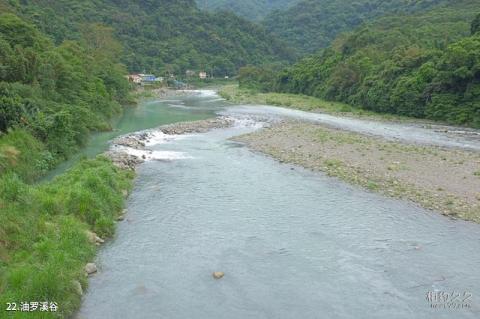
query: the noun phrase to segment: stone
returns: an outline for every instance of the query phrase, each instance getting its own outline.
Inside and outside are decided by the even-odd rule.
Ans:
[[[93,244],[97,241],[95,240],[96,234],[92,232],[87,230],[86,232],[85,230],[86,237],[87,235],[88,241],[92,244]]]
[[[82,296],[83,294],[83,289],[80,282],[76,280],[75,279],[72,283],[75,291],[79,296]]]
[[[95,238],[95,242],[98,244],[103,244],[105,241],[101,238],[97,236]]]
[[[85,270],[88,275],[91,275],[97,272],[97,267],[95,263],[89,263],[85,266]]]
[[[128,191],[129,190],[122,190],[122,194],[124,198],[127,198],[129,194]]]
[[[87,230],[86,233],[88,239],[90,243],[100,245],[98,244],[103,244],[105,241],[96,234],[93,232]]]
[[[126,217],[127,211],[125,208],[119,215],[116,220],[119,221],[124,221]]]
[[[218,280],[219,279],[221,279],[226,275],[222,272],[214,272],[212,275],[214,278]]]

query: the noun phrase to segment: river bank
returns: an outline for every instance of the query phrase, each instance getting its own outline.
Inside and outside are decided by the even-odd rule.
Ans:
[[[220,116],[215,118],[203,120],[182,122],[175,123],[161,126],[157,128],[144,131],[136,132],[121,136],[112,141],[110,149],[104,155],[110,159],[114,165],[121,169],[128,170],[135,170],[137,166],[143,163],[147,160],[164,160],[168,159],[173,155],[170,153],[163,154],[156,153],[147,146],[157,143],[161,140],[167,140],[172,137],[181,135],[207,132],[213,129],[226,128],[233,125],[234,120],[230,118]]]
[[[94,271],[93,262],[99,245],[113,236],[117,219],[121,216],[125,200],[131,188],[134,173],[116,168],[109,159],[101,156],[94,159],[81,160],[65,173],[46,183],[34,185],[25,184],[16,174],[5,174],[0,180],[0,302],[3,307],[0,311],[9,318],[68,318],[79,308],[84,289],[88,286],[87,276]],[[38,303],[35,309],[25,311],[33,303]],[[42,308],[46,304],[47,311],[39,312],[41,302]]]
[[[407,144],[335,129],[305,122],[287,121],[250,134],[234,138],[233,140],[244,143],[252,149],[269,155],[282,162],[296,164],[317,171],[322,171],[330,175],[391,197],[406,199],[450,217],[463,219],[480,223],[480,156],[479,152],[422,145]]]
[[[204,108],[192,114],[188,106],[178,104],[183,108],[173,107],[177,96],[193,95],[191,91],[161,90],[143,101],[136,107],[125,108],[125,114],[117,120],[113,131],[94,134],[85,148],[51,172],[42,182],[31,185],[22,179],[22,170],[35,171],[38,159],[28,154],[42,148],[25,138],[13,145],[19,147],[20,157],[15,161],[17,173],[3,173],[0,184],[0,304],[6,307],[8,302],[12,305],[8,318],[40,318],[53,317],[68,318],[78,310],[84,293],[87,289],[89,276],[102,271],[101,266],[97,268],[95,259],[99,246],[109,241],[114,235],[117,223],[125,219],[125,201],[130,192],[137,165],[148,159],[149,152],[145,150],[145,158],[129,154],[110,157],[108,153],[102,155],[109,147],[109,140],[114,139],[118,140],[117,136],[175,122],[211,118],[215,107]],[[183,124],[164,127],[165,132],[175,134],[205,130],[209,126],[221,126],[219,119],[205,122],[203,126]],[[25,313],[20,310],[21,304],[27,302],[47,302],[57,307],[55,313]],[[171,106],[161,100],[162,96],[170,99]],[[14,159],[18,152],[12,152]]]
[[[402,122],[409,121],[415,121],[414,119],[388,114],[381,114],[353,107],[347,104],[338,102],[327,101],[317,98],[305,95],[282,93],[275,93],[271,92],[265,93],[239,88],[238,84],[225,85],[219,88],[218,92],[220,96],[233,103],[240,104],[263,105],[269,105],[295,109],[310,112],[322,112],[330,114],[354,117],[373,120]]]
[[[480,132],[474,129],[465,127],[455,127],[441,122],[396,115],[392,114],[369,111],[340,102],[327,101],[319,98],[300,94],[276,93],[271,92],[265,93],[239,88],[238,84],[232,84],[219,87],[218,94],[230,102],[237,104],[256,105],[269,105],[296,110],[320,114],[324,114],[354,119],[358,119],[376,122],[381,122],[405,124],[412,124],[435,132],[444,133],[450,133],[459,136],[472,136],[480,139]]]

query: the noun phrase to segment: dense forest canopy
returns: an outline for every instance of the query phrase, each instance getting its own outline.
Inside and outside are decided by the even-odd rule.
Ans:
[[[239,16],[256,21],[263,19],[266,15],[275,10],[285,10],[300,0],[244,0],[240,1],[236,0],[196,0],[198,7],[205,10],[216,11],[227,11],[232,12]]]
[[[301,53],[312,53],[321,48],[327,47],[340,33],[352,30],[363,23],[379,17],[394,13],[412,13],[429,9],[446,3],[453,2],[452,0],[338,0],[304,0],[286,10],[273,12],[265,18],[264,24],[268,31],[279,37]]]
[[[284,62],[291,59],[292,53],[284,44],[274,39],[261,27],[236,16],[232,13],[208,13],[199,10],[193,0],[154,0],[146,1],[114,0],[98,1],[94,0],[75,2],[64,0],[51,1],[47,0],[31,0],[15,1],[0,0],[0,4],[33,23],[43,32],[52,37],[57,45],[66,40],[81,40],[86,31],[85,24],[100,23],[112,28],[115,35],[123,45],[124,49],[121,60],[131,72],[154,72],[162,75],[168,73],[183,74],[188,69],[198,70],[205,69],[213,72],[217,75],[235,74],[238,68],[247,64],[258,64]]]
[[[480,6],[479,2],[465,0],[419,14],[398,15],[385,17],[377,21],[363,26],[354,32],[340,37],[328,48],[302,60],[279,74],[250,68],[240,72],[243,85],[265,89],[274,88],[279,91],[306,94],[359,106],[369,110],[439,120],[480,127],[480,35],[478,31]]]

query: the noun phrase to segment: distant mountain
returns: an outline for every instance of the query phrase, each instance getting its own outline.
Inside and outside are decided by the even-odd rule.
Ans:
[[[232,12],[239,16],[256,21],[260,20],[270,13],[275,10],[285,10],[301,0],[240,0],[242,1],[234,0],[196,0],[197,4],[200,9],[212,11],[227,11]]]
[[[292,55],[285,45],[272,37],[262,28],[231,13],[223,13],[219,14],[204,12],[198,9],[194,0],[145,0],[141,1],[125,0],[107,0],[103,1],[93,0],[76,1],[66,0],[28,0],[18,1],[0,0],[0,6],[19,15],[36,25],[38,29],[52,37],[57,44],[69,39],[82,39],[90,24],[98,23],[112,28],[114,33],[124,46],[122,60],[131,72],[182,73],[188,69],[205,69],[212,70],[217,74],[233,74],[240,67],[249,63],[254,65],[289,60]]]
[[[263,23],[268,31],[284,40],[291,46],[303,53],[312,53],[319,49],[328,46],[335,37],[340,33],[351,30],[365,22],[391,13],[411,13],[426,10],[435,6],[455,2],[453,0],[339,0],[303,0],[286,10],[273,12],[266,17]]]

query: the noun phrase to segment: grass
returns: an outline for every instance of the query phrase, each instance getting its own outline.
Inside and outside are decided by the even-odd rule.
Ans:
[[[7,302],[15,302],[19,304],[26,301],[53,301],[59,304],[59,311],[55,313],[30,312],[32,313],[10,312],[8,318],[63,318],[71,316],[80,305],[81,297],[78,293],[75,284],[80,283],[84,289],[87,283],[83,268],[87,262],[91,262],[96,252],[96,246],[89,241],[86,234],[87,230],[93,231],[102,237],[112,236],[115,229],[115,220],[123,206],[122,192],[130,188],[134,173],[118,170],[107,158],[99,157],[93,160],[82,160],[70,170],[47,184],[31,186],[23,182],[17,174],[9,172],[0,177],[0,307],[5,307]],[[4,314],[4,309],[0,309],[0,313]]]
[[[51,153],[46,150],[44,145],[36,139],[27,131],[23,129],[12,129],[6,134],[0,134],[0,174],[4,174],[14,172],[19,175],[22,179],[30,182],[41,176],[56,164],[56,161]]]
[[[263,93],[246,89],[239,88],[238,84],[230,84],[222,86],[219,92],[220,96],[234,103],[253,104],[270,105],[296,109],[309,112],[319,111],[331,114],[337,114],[361,117],[366,117],[370,119],[386,120],[391,121],[415,121],[416,119],[389,114],[382,114],[354,107],[350,105],[338,102],[328,101],[318,98],[306,95],[282,93]]]

